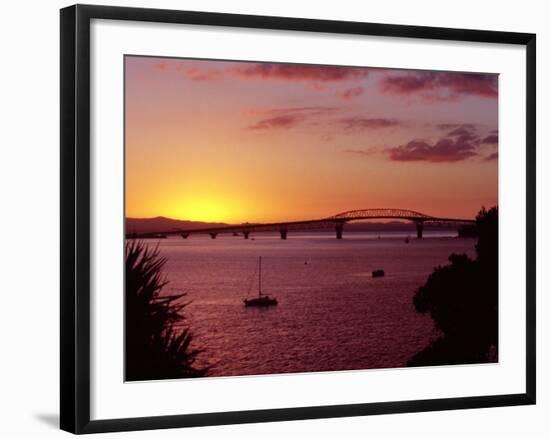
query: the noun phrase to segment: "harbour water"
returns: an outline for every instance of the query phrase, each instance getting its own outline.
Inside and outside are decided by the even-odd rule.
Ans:
[[[202,350],[198,362],[210,366],[210,376],[231,376],[397,367],[404,367],[410,357],[428,345],[438,334],[430,317],[416,313],[412,300],[415,290],[424,283],[435,266],[446,264],[450,253],[475,254],[475,239],[456,239],[456,231],[425,231],[425,239],[418,240],[413,237],[406,243],[407,233],[349,233],[341,240],[336,240],[333,233],[294,234],[282,241],[277,234],[255,235],[253,239],[223,235],[211,240],[209,236],[172,237],[158,241],[161,254],[168,259],[164,270],[169,282],[165,289],[169,294],[185,292],[190,303],[184,312],[193,335],[193,346]],[[277,298],[279,305],[267,308],[252,308],[243,306],[243,299],[258,293],[257,264],[262,256],[262,291]],[[372,270],[385,270],[385,277],[372,278]]]

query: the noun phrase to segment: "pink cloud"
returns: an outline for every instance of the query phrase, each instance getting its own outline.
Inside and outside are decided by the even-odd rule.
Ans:
[[[341,81],[353,79],[362,79],[368,76],[368,69],[364,68],[333,66],[322,66],[293,64],[261,63],[247,63],[233,67],[230,71],[232,74],[245,79],[272,79],[290,81],[311,81],[326,82]]]
[[[422,140],[415,140],[411,141],[406,144],[392,148],[388,151],[390,159],[394,161],[411,161],[446,162],[458,162],[469,158],[478,155],[476,151],[477,146],[477,142],[460,136],[456,138],[445,137],[432,144]]]
[[[291,128],[305,121],[311,121],[311,118],[325,114],[330,114],[338,109],[337,107],[321,106],[306,106],[302,107],[296,107],[276,108],[264,110],[257,110],[249,111],[249,114],[255,115],[256,114],[265,116],[255,123],[248,126],[248,129],[255,130],[262,130],[284,128],[286,129]],[[310,123],[315,123],[318,121],[314,121]]]
[[[467,136],[472,135],[473,131],[474,130],[465,125],[463,125],[454,129],[447,134],[450,136]]]
[[[364,92],[364,88],[362,87],[353,87],[344,91],[339,95],[342,99],[347,100],[349,100],[359,96],[363,94]]]
[[[443,98],[444,100],[455,99],[460,96],[469,95],[490,98],[496,98],[498,95],[498,75],[486,74],[463,73],[441,72],[409,72],[385,77],[381,83],[381,89],[384,93],[400,95],[408,95],[418,93],[422,94],[428,99],[439,99]]]
[[[248,111],[249,114],[275,114],[298,113],[307,113],[311,115],[314,114],[328,113],[333,112],[339,110],[339,108],[332,106],[304,106],[300,107],[285,107],[261,109],[253,109]]]
[[[441,123],[436,125],[436,128],[441,130],[445,130],[445,131],[459,128],[463,128],[471,130],[475,129],[477,127],[473,124],[469,123]]]
[[[263,130],[277,128],[282,128],[286,129],[290,128],[294,126],[299,122],[300,122],[300,118],[294,115],[283,115],[277,116],[271,118],[263,119],[254,124],[247,127],[252,130]]]
[[[344,125],[345,128],[350,130],[363,129],[377,129],[393,127],[398,126],[402,124],[399,120],[386,118],[368,118],[357,116],[339,119],[339,122]]]
[[[214,69],[210,69],[188,68],[190,69],[179,68],[178,70],[188,79],[196,81],[201,81],[221,79],[224,73],[220,70]]]
[[[422,140],[415,140],[411,141],[406,144],[388,149],[389,158],[394,161],[417,161],[440,162],[458,162],[478,155],[477,150],[481,143],[481,140],[477,132],[477,127],[473,124],[440,124],[444,128],[453,128],[448,132],[444,136],[432,143]]]
[[[362,79],[367,77],[369,73],[367,68],[289,64],[269,63],[236,63],[226,67],[217,67],[203,68],[187,63],[163,61],[155,64],[155,68],[162,70],[174,69],[190,80],[211,80],[220,79],[226,76],[231,76],[246,80],[250,79],[259,80],[304,81],[311,82],[310,87],[320,90],[324,89],[323,83]]]
[[[426,142],[417,140],[409,142],[405,145],[400,146],[390,149],[389,154],[390,159],[394,161],[417,161],[440,162],[454,162],[461,161],[478,154],[472,150],[475,148],[470,144],[461,144],[446,137],[431,145]]]
[[[197,81],[219,79],[223,76],[223,70],[214,68],[207,68],[191,67],[186,63],[170,60],[166,60],[154,64],[154,68],[163,71],[174,70],[188,79]]]
[[[482,141],[482,143],[494,145],[498,144],[498,140],[499,140],[498,134],[489,134],[489,135],[485,137]]]

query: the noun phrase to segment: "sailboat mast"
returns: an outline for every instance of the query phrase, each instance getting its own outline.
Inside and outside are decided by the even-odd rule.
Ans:
[[[261,296],[261,270],[262,268],[261,261],[262,263],[261,256],[259,258],[259,296]]]

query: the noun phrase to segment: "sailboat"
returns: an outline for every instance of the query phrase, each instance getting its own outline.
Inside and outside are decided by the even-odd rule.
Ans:
[[[261,285],[261,280],[262,260],[259,256],[259,276],[258,297],[253,298],[247,299],[249,298],[243,300],[245,307],[264,307],[273,306],[278,304],[276,297],[271,297],[267,295],[262,294]]]

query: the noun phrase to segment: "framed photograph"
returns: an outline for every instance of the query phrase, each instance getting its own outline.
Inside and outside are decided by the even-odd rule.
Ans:
[[[61,428],[74,433],[85,433],[535,404],[535,38],[533,34],[196,12],[78,5],[61,9]]]

